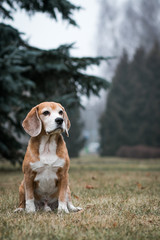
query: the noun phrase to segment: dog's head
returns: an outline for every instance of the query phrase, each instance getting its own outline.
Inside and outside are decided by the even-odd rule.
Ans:
[[[62,106],[61,104],[54,102],[44,102],[32,108],[30,112],[29,112],[24,120],[22,125],[25,130],[31,137],[35,137],[39,135],[43,129],[46,134],[59,134],[63,132],[65,132],[68,137],[68,131],[70,127],[70,122],[68,118],[67,114],[65,110]]]

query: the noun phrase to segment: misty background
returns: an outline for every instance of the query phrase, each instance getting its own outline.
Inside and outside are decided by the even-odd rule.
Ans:
[[[112,58],[110,60],[98,62],[92,66],[90,64],[79,71],[83,73],[92,76],[98,76],[110,84],[110,87],[103,87],[102,81],[99,85],[97,78],[95,93],[93,88],[89,95],[86,91],[80,91],[76,96],[78,103],[68,95],[67,101],[74,102],[74,109],[72,104],[68,105],[68,112],[71,117],[72,128],[71,129],[71,139],[67,141],[70,154],[74,157],[80,154],[99,153],[104,153],[101,155],[115,155],[119,147],[130,146],[139,146],[143,145],[143,151],[159,151],[147,147],[152,147],[159,148],[160,142],[157,136],[157,141],[153,141],[149,144],[143,140],[142,142],[136,142],[130,143],[128,140],[122,141],[121,135],[117,135],[114,143],[119,138],[116,152],[105,152],[102,148],[107,145],[111,138],[108,132],[105,128],[112,129],[107,121],[115,122],[111,120],[104,119],[105,114],[111,115],[107,108],[109,96],[116,84],[112,84],[117,72],[117,67],[123,59],[125,51],[127,58],[127,63],[131,65],[137,49],[142,48],[146,55],[146,62],[148,54],[150,54],[155,44],[159,45],[160,37],[159,22],[160,24],[160,0],[151,1],[143,0],[118,0],[114,2],[111,0],[95,0],[89,1],[75,0],[71,2],[82,7],[82,9],[74,11],[72,16],[78,26],[78,28],[68,22],[62,20],[60,12],[56,9],[57,20],[53,19],[42,13],[29,14],[23,9],[18,8],[13,14],[14,19],[1,18],[1,23],[11,25],[22,33],[22,39],[35,48],[47,50],[57,48],[61,45],[75,43],[70,50],[71,56],[81,58],[89,56],[95,58],[99,56]],[[68,84],[69,91],[67,90],[56,92],[52,96],[52,101],[57,100],[59,96],[72,93],[76,90]],[[159,127],[157,123],[159,120],[159,109],[155,108],[157,116],[151,124],[156,124],[156,131],[159,135]],[[79,139],[75,146],[76,152],[72,154],[73,146],[71,148],[71,143],[75,142],[79,135]],[[156,89],[160,88],[158,82],[160,81],[158,73],[155,81],[157,81]],[[115,131],[119,128],[123,129],[120,123],[111,133],[112,137]],[[159,105],[159,97],[158,93],[154,103]],[[119,96],[119,102],[125,94],[118,95],[120,91],[114,96]],[[148,124],[145,118],[138,124]],[[123,80],[116,80],[121,84],[123,85]],[[122,122],[127,113],[123,113]],[[28,76],[35,78],[31,72]],[[84,108],[79,107],[79,102]],[[65,103],[65,99],[62,99],[62,103]],[[134,98],[137,91],[136,89],[133,98]],[[76,119],[74,116],[77,110]],[[117,115],[116,110],[113,115]],[[130,121],[134,120],[134,115]],[[151,84],[155,82],[154,78]],[[128,107],[132,109],[131,104]],[[122,71],[125,72],[127,67]],[[125,85],[128,81],[126,78]],[[130,89],[133,88],[131,83]],[[126,98],[124,102],[129,100]],[[152,131],[151,136],[154,136]],[[134,85],[134,78],[132,82]],[[145,78],[149,75],[146,74]]]

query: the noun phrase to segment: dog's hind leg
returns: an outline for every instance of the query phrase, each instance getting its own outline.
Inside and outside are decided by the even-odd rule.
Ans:
[[[80,207],[76,207],[72,204],[71,195],[70,189],[68,185],[67,192],[67,205],[69,212],[77,212],[82,210],[82,208]]]
[[[24,185],[24,181],[22,181],[20,186],[19,189],[19,205],[17,209],[16,208],[14,212],[20,212],[24,210],[25,208],[25,196]]]

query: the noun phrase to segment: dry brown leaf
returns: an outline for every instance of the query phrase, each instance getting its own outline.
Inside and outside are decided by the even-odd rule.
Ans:
[[[91,205],[87,205],[86,208],[87,209],[92,208],[94,206],[90,204]]]
[[[113,227],[116,227],[118,225],[117,222],[114,222],[113,225]]]
[[[73,197],[77,199],[79,199],[79,197],[77,195],[73,194]]]
[[[72,195],[74,198],[79,199],[79,198],[76,194],[72,193]]]
[[[137,184],[138,189],[145,189],[145,187],[143,187],[139,182],[135,183]]]
[[[140,188],[141,190],[142,186],[138,181],[136,184],[139,190]]]
[[[96,177],[92,176],[92,180],[97,180]]]
[[[86,185],[86,189],[93,189],[95,188],[91,185]]]

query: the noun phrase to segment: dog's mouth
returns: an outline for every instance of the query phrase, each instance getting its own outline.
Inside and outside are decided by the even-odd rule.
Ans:
[[[59,133],[63,132],[63,128],[61,127],[57,127],[57,128],[51,131],[46,131],[46,134],[49,135],[57,133]]]

